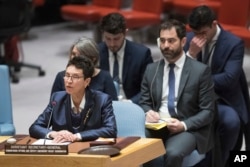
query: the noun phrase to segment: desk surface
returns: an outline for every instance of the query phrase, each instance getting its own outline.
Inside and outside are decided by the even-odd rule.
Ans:
[[[42,155],[20,154],[6,154],[2,151],[0,151],[0,162],[1,166],[16,167],[44,167],[45,165],[48,167],[67,167],[71,166],[78,167],[82,167],[84,163],[84,167],[137,167],[140,165],[165,153],[165,149],[163,144],[161,140],[157,139],[141,138],[120,151],[120,155],[110,158],[112,157],[101,155],[86,155],[74,153],[70,153],[67,155]],[[7,136],[0,136],[0,143],[4,141],[10,137]]]

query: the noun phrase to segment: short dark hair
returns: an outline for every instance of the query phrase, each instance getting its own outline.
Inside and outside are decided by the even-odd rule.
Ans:
[[[214,20],[216,20],[216,15],[214,11],[209,7],[205,5],[203,5],[201,6],[195,7],[192,11],[188,18],[188,22],[190,27],[195,30],[199,31],[201,28],[206,27],[211,27]]]
[[[123,15],[119,13],[111,13],[103,17],[101,21],[99,26],[102,33],[103,32],[107,32],[112,34],[125,33],[127,28],[126,27],[126,21]]]
[[[159,34],[161,30],[169,30],[174,27],[176,30],[177,35],[179,38],[180,39],[184,38],[185,36],[186,38],[186,29],[185,24],[178,20],[174,19],[170,19],[168,20],[167,20],[161,24],[159,32]]]
[[[68,65],[67,63],[67,67],[71,66],[72,65],[76,67],[77,69],[81,69],[83,73],[83,75],[85,79],[87,78],[91,78],[93,76],[94,70],[94,66],[92,61],[88,58],[84,56],[76,56],[69,60]]]

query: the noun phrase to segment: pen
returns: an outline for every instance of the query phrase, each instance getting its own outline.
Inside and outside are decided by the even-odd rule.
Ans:
[[[171,122],[171,120],[167,120],[163,119],[160,118],[159,120],[169,123]]]
[[[31,139],[29,139],[26,143],[27,146],[31,141]]]

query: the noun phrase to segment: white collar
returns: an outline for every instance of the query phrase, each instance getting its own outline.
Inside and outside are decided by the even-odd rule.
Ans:
[[[175,66],[178,68],[182,68],[184,65],[185,59],[186,61],[186,56],[184,51],[182,51],[182,56],[175,62]],[[165,64],[167,67],[169,63],[169,62],[164,58]]]
[[[81,111],[83,108],[84,108],[86,100],[85,97],[85,95],[84,95],[81,102],[79,107]],[[70,97],[71,101],[71,105],[72,109],[75,108],[77,107],[75,106],[71,95]]]

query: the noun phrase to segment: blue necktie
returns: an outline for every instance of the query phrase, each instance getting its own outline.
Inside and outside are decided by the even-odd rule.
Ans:
[[[112,54],[114,55],[114,59],[113,72],[113,80],[117,82],[118,84],[119,82],[119,67],[118,63],[117,54],[116,53]]]
[[[168,103],[168,109],[171,116],[174,117],[176,116],[175,107],[175,103],[174,105],[175,99],[175,77],[174,70],[175,64],[169,64],[170,69],[169,72],[169,78],[168,82],[169,86]]]

